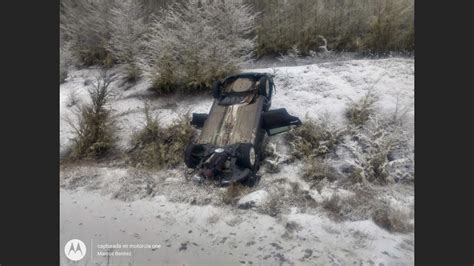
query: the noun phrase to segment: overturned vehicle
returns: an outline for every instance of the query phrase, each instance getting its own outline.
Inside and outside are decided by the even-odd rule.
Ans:
[[[263,155],[264,149],[263,145],[265,137],[285,132],[302,124],[300,119],[291,115],[283,108],[270,110],[271,102],[274,91],[274,83],[271,75],[266,73],[242,73],[225,78],[223,81],[216,81],[213,85],[213,94],[214,100],[209,114],[203,113],[193,113],[191,124],[201,130],[199,137],[189,143],[185,151],[185,163],[187,167],[194,169],[192,180],[199,182],[208,179],[216,181],[219,185],[226,185],[236,181],[245,185],[252,186],[258,183],[260,178],[257,174]]]

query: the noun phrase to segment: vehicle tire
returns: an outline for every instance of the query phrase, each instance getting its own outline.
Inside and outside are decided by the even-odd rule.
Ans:
[[[256,169],[257,167],[258,162],[257,161],[258,157],[256,153],[255,149],[253,145],[249,143],[243,143],[238,146],[237,151],[237,164],[242,167],[248,168],[252,170]]]
[[[213,93],[213,97],[216,99],[219,99],[221,95],[222,85],[220,80],[216,80],[218,81],[214,81],[212,88]]]
[[[265,96],[266,98],[270,100],[271,94],[271,85],[266,76],[264,76],[259,79],[259,83],[258,90],[259,95]]]
[[[199,164],[200,160],[200,159],[196,154],[200,149],[198,148],[201,148],[197,145],[192,144],[188,144],[185,150],[185,163],[188,168],[194,168]]]

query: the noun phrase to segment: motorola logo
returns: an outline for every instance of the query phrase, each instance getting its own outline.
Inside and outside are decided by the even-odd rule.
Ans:
[[[65,246],[65,253],[66,257],[73,261],[77,261],[81,259],[85,256],[86,252],[86,245],[81,240],[75,239],[71,239],[73,240],[68,241]]]

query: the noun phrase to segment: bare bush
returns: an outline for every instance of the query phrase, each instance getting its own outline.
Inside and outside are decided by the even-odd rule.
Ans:
[[[80,159],[90,157],[98,157],[103,155],[113,147],[114,139],[113,135],[114,127],[114,122],[111,117],[110,112],[107,106],[111,96],[110,84],[113,80],[113,77],[105,72],[101,72],[97,79],[94,87],[88,90],[92,103],[78,107],[76,112],[77,124],[70,119],[66,120],[72,128],[75,135],[72,141],[71,158],[76,159]]]
[[[185,147],[190,140],[196,133],[189,123],[190,118],[188,114],[183,115],[173,122],[170,126],[166,127],[161,126],[158,119],[152,117],[149,111],[149,106],[146,104],[144,109],[145,115],[145,126],[133,135],[131,143],[133,147],[129,153],[130,161],[136,166],[140,166],[148,168],[167,168],[175,166],[182,162]]]
[[[189,0],[186,5],[177,3],[173,4],[159,16],[155,16],[150,26],[150,30],[146,37],[147,53],[141,64],[153,82],[153,89],[158,93],[166,93],[179,90],[190,91],[197,91],[209,88],[214,80],[222,78],[237,71],[240,63],[251,55],[254,43],[249,36],[254,28],[254,16],[249,5],[244,4],[242,0],[231,1]]]

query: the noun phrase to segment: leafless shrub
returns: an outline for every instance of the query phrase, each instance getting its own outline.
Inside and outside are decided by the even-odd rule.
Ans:
[[[96,78],[95,86],[91,89],[89,89],[89,93],[92,103],[87,105],[81,105],[75,112],[77,120],[76,124],[70,119],[66,120],[74,131],[75,137],[71,140],[73,141],[70,157],[73,159],[80,159],[90,157],[99,157],[103,155],[113,147],[114,139],[113,135],[114,127],[114,122],[111,117],[110,112],[107,108],[108,101],[110,100],[111,94],[110,85],[114,77],[104,71]]]
[[[153,118],[150,113],[148,104],[146,104],[144,110],[146,120],[143,128],[132,136],[131,144],[133,148],[129,152],[129,156],[133,165],[149,168],[157,168],[157,169],[173,167],[182,162],[183,155],[185,147],[196,132],[189,123],[190,118],[188,114],[182,115],[169,126],[165,127],[161,126],[160,122],[157,118]]]

